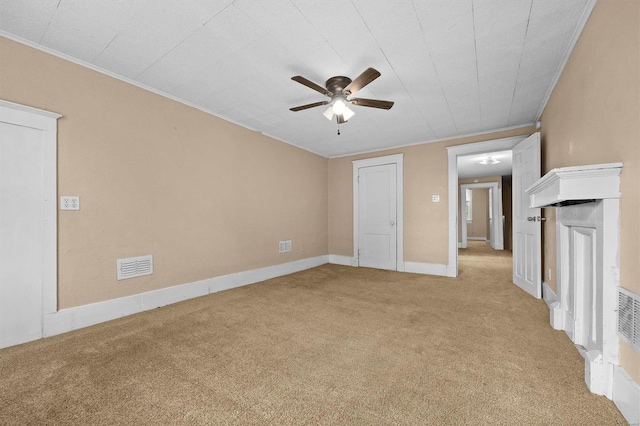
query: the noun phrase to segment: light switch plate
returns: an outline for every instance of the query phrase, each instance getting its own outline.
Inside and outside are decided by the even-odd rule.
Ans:
[[[440,202],[440,196],[436,194],[437,195],[432,195],[432,202],[436,202],[434,203]]]
[[[80,204],[79,197],[77,196],[61,196],[60,199],[60,210],[80,210]]]

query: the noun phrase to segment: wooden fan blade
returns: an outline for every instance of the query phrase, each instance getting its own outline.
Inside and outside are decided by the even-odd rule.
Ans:
[[[301,76],[295,76],[291,78],[291,79],[318,92],[324,95],[331,96],[332,96],[332,93],[330,92],[325,88]]]
[[[358,98],[354,98],[349,100],[349,102],[355,105],[359,106],[370,107],[388,110],[394,105],[393,101],[378,100],[372,99]]]
[[[290,110],[295,112],[311,108],[319,106],[326,105],[330,102],[326,101],[323,101],[321,102],[317,102],[310,104],[308,104],[292,108],[290,108]]]
[[[380,72],[370,67],[362,73],[346,87],[344,88],[342,93],[347,96],[354,94],[361,89],[376,79],[381,76]]]

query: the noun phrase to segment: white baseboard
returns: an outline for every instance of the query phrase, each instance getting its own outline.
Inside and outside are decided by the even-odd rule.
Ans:
[[[355,266],[358,264],[354,265],[354,258],[349,256],[338,255],[334,255],[330,254],[329,257],[329,262],[330,264],[334,264],[346,266]]]
[[[623,368],[614,365],[613,384],[613,400],[620,411],[631,426],[636,426],[640,425],[640,386],[631,379]]]
[[[453,264],[444,265],[446,266],[446,276],[454,278],[458,276],[457,271],[457,265]]]
[[[576,344],[577,349],[585,360],[585,382],[590,391],[613,400],[620,411],[631,426],[640,426],[640,386],[631,379],[622,367],[603,361],[600,351],[588,351]],[[543,298],[550,310],[550,321],[553,328],[560,330],[564,329],[563,322],[563,314],[556,295],[544,281],[543,284]]]
[[[556,295],[550,288],[547,283],[543,281],[542,285],[542,289],[543,299],[547,305],[550,311],[550,324],[554,329],[559,330],[565,329],[564,328],[563,320],[564,316],[560,304]]]
[[[61,310],[44,316],[43,337],[51,336],[78,329],[174,303],[220,291],[242,286],[297,272],[319,266],[329,262],[329,256],[325,255],[252,270],[236,273],[138,294],[130,296]]]
[[[553,292],[545,281],[543,281],[542,284],[542,295],[543,299],[549,308],[554,302],[557,302],[557,297],[555,293]]]
[[[447,265],[441,264],[433,264],[417,262],[404,262],[405,272],[422,274],[442,276],[448,276],[448,269]]]

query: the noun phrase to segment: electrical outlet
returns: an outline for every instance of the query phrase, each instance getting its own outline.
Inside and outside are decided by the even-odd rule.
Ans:
[[[548,268],[547,279],[549,281],[551,281],[551,275],[552,273],[551,268]]]
[[[80,204],[79,197],[77,196],[61,196],[60,199],[60,210],[80,210]]]
[[[432,195],[432,202],[436,203],[440,202],[440,196],[436,194],[434,195]]]

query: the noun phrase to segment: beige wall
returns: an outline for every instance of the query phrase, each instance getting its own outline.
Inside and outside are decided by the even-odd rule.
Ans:
[[[372,153],[329,159],[329,254],[353,256],[353,203],[352,160],[371,158],[400,153],[404,154],[404,260],[408,261],[438,264],[448,264],[448,160],[446,147],[450,146],[529,134],[536,130],[533,126],[482,135],[432,143],[428,143]],[[434,204],[431,200],[431,194],[440,194],[440,202]]]
[[[241,271],[327,254],[327,159],[258,134],[184,105],[47,54],[0,37],[0,99],[60,113],[58,136],[58,194],[81,196],[80,212],[59,212],[59,308],[67,308]],[[154,274],[146,277],[116,281],[116,258],[146,255],[154,255]],[[294,251],[278,255],[278,241],[291,238]]]
[[[557,167],[614,162],[624,162],[621,178],[621,219],[620,285],[640,295],[640,223],[639,219],[640,203],[640,3],[636,0],[599,0],[542,115],[542,143],[544,172]],[[555,209],[544,209],[547,220],[544,226],[544,277],[548,268],[552,268],[552,278],[556,273]],[[636,382],[640,384],[640,355],[623,342],[621,348],[621,364]],[[556,288],[555,278],[548,283],[552,289]]]

